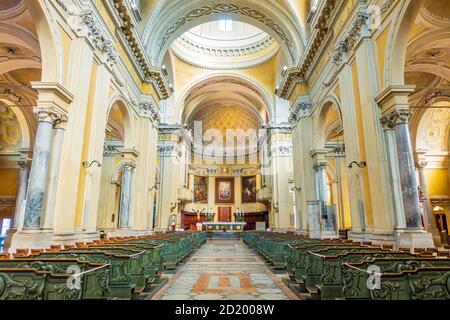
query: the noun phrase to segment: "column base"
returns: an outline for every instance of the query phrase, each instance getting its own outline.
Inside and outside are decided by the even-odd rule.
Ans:
[[[81,231],[79,232],[56,233],[53,234],[52,243],[52,245],[72,245],[76,243],[77,242],[92,242],[92,241],[100,239],[100,232],[96,231]]]
[[[321,232],[321,239],[339,239],[339,235],[334,231],[325,231],[325,230]]]
[[[41,230],[20,230],[11,234],[9,245],[6,251],[10,253],[15,253],[17,249],[45,249],[50,248],[50,245],[52,245],[52,240],[53,232],[44,232]]]
[[[428,233],[423,230],[410,230],[407,229],[403,230],[396,230],[396,244],[401,248],[433,248],[435,247],[432,234]]]
[[[293,228],[274,228],[273,227],[272,232],[284,233],[291,232],[295,232],[295,229]]]
[[[369,241],[373,243],[371,244],[378,245],[395,245],[397,240],[395,235],[393,231],[386,231],[384,232],[371,232],[369,235]]]
[[[136,236],[140,236],[153,235],[155,231],[149,230],[134,230],[130,228],[118,228],[120,229],[112,230],[105,230],[105,233],[107,237],[123,237]]]
[[[443,244],[441,238],[441,236],[438,229],[434,227],[428,227],[425,231],[432,235],[433,240],[435,247],[441,247]]]
[[[308,237],[309,235],[309,234],[307,230],[300,229],[296,229],[295,232],[296,235],[305,236],[303,237]]]
[[[367,232],[360,230],[350,230],[348,233],[348,239],[353,241],[356,242],[369,242],[370,240],[369,234]]]

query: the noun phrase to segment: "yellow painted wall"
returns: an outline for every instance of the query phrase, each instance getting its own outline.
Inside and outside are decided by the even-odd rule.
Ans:
[[[96,86],[95,84],[96,82],[98,68],[98,64],[94,63],[92,67],[91,77],[90,82],[90,90],[89,92],[84,133],[84,140],[82,154],[82,160],[87,159],[87,157],[89,146],[89,141],[91,133],[91,126],[93,115],[93,102],[95,94]],[[86,177],[86,169],[82,166],[80,166],[79,181],[78,187],[77,202],[75,220],[75,225],[77,226],[81,225],[82,221],[82,217],[84,208],[84,201],[83,203],[84,196]]]
[[[172,54],[175,73],[174,74],[174,86],[176,90],[177,101],[189,85],[191,85],[194,80],[210,75],[221,72],[230,73],[234,73],[247,76],[253,79],[263,86],[269,93],[273,95],[275,90],[276,74],[277,62],[279,58],[279,53],[275,57],[262,64],[251,68],[239,70],[212,70],[195,66],[185,62]]]
[[[427,169],[426,171],[428,191],[430,197],[443,196],[450,196],[450,190],[449,173],[447,168],[440,169]]]
[[[65,81],[67,81],[68,72],[67,72],[69,64],[69,59],[71,52],[72,45],[71,44],[72,40],[71,38],[62,27],[59,26],[59,32],[61,36],[62,45],[63,49],[64,61],[64,69],[66,72],[64,73],[66,77]]]
[[[0,188],[0,195],[5,196],[15,196],[17,192],[19,176],[19,169],[7,168],[2,168],[4,169],[0,169],[0,181],[1,179]]]
[[[391,30],[391,24],[389,24],[383,31],[377,39],[376,38],[375,44],[377,53],[376,55],[378,64],[379,72],[379,78],[378,76],[379,84],[379,88],[383,87],[382,83],[384,82],[384,72],[386,56],[386,51],[388,39],[389,34]]]
[[[364,159],[366,159],[365,142],[365,138],[363,126],[364,120],[364,116],[362,113],[362,109],[359,89],[358,85],[355,85],[353,89],[355,103],[357,123],[358,132],[357,133],[359,137],[361,156]],[[364,185],[365,211],[366,218],[366,222],[367,226],[373,225],[373,208],[371,203],[370,190],[368,171],[367,167],[361,170],[361,174]],[[359,84],[356,61],[351,64],[352,69],[353,81],[354,84]]]

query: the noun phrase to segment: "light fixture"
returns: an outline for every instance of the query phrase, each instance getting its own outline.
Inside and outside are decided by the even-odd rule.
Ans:
[[[93,164],[97,164],[97,167],[101,167],[102,166],[100,162],[96,160],[94,160],[90,162],[88,161],[84,161],[82,162],[82,166],[85,168],[90,168]]]
[[[359,168],[363,168],[367,166],[367,163],[364,161],[356,162],[358,161],[352,161],[348,166],[349,169],[352,169],[353,167],[353,165],[357,165]]]
[[[290,190],[300,192],[301,190],[301,188],[299,187],[294,187]]]

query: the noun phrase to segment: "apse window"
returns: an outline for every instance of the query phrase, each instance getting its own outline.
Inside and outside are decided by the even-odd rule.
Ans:
[[[7,218],[3,219],[2,218],[1,225],[1,231],[0,235],[5,235],[10,228],[11,223],[11,219]]]
[[[233,30],[233,25],[232,20],[225,19],[223,20],[219,20],[219,31],[224,32],[232,32]]]

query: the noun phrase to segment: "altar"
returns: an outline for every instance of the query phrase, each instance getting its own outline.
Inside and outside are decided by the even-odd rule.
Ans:
[[[247,222],[202,222],[205,227],[209,238],[240,238],[243,236],[244,228]]]

